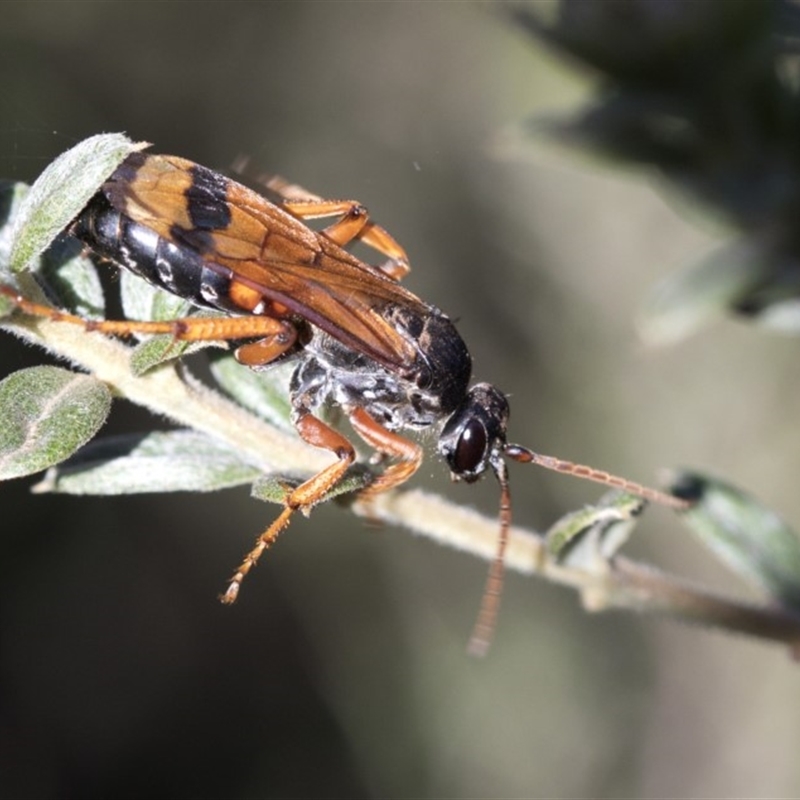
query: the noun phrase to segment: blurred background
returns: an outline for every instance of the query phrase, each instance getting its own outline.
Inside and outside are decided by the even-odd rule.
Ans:
[[[216,602],[229,574],[274,512],[239,490],[207,496],[31,497],[27,480],[0,487],[4,555],[0,562],[0,790],[4,797],[599,797],[796,796],[800,782],[800,672],[780,647],[629,614],[587,615],[572,592],[534,579],[509,576],[495,646],[480,662],[464,654],[486,574],[486,564],[390,528],[371,528],[337,508],[322,508],[295,523],[251,578],[235,608]],[[323,196],[357,198],[408,249],[413,269],[406,285],[456,318],[474,356],[476,376],[500,385],[512,398],[511,440],[654,484],[662,467],[690,465],[745,486],[795,524],[800,522],[797,340],[727,320],[669,348],[646,348],[637,334],[636,316],[655,283],[724,243],[726,230],[655,186],[648,173],[575,158],[524,134],[523,124],[538,114],[574,111],[600,80],[544,48],[497,3],[333,2],[321,3],[3,3],[0,30],[0,177],[30,182],[53,157],[89,134],[115,130],[224,171],[242,154]],[[644,517],[629,554],[726,591],[741,589],[665,510],[653,507]],[[515,521],[537,531],[602,493],[590,484],[512,465]],[[432,452],[414,482],[495,515],[499,492],[491,479],[471,487],[452,485]],[[5,336],[0,343],[1,375],[42,357]],[[108,430],[145,430],[153,424],[145,413],[119,403]],[[654,13],[678,3],[641,2]]]

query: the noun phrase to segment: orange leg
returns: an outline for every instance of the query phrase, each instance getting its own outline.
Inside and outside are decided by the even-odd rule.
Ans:
[[[410,270],[406,252],[387,231],[370,220],[368,210],[355,200],[325,200],[310,194],[299,200],[295,195],[286,194],[284,201],[285,208],[302,219],[314,219],[332,216],[340,216],[338,220],[324,229],[322,233],[339,246],[343,247],[355,240],[361,241],[389,258],[379,268],[394,280],[401,280]],[[300,188],[292,186],[282,190],[288,192]],[[282,189],[269,185],[281,195]]]
[[[249,552],[235,573],[226,592],[221,598],[223,603],[230,604],[236,600],[243,580],[256,563],[265,550],[269,548],[288,524],[293,513],[297,510],[306,511],[322,499],[342,478],[355,459],[355,451],[349,441],[308,412],[303,412],[296,421],[295,425],[302,438],[311,445],[329,450],[335,454],[338,460],[324,469],[289,493],[285,500],[285,507],[279,516],[259,537],[254,548]]]
[[[239,346],[234,354],[237,361],[245,366],[253,368],[263,366],[272,362],[292,348],[297,340],[297,329],[288,322],[283,322],[279,330],[256,341]]]
[[[235,573],[227,590],[221,598],[223,603],[230,604],[236,600],[243,580],[256,563],[265,550],[269,548],[288,524],[295,510],[306,511],[322,499],[343,477],[355,459],[355,452],[349,441],[306,411],[296,420],[296,426],[302,438],[309,444],[332,451],[338,460],[293,490],[285,499],[285,507],[279,516],[259,537],[255,546],[245,558]],[[400,459],[399,463],[391,465],[365,489],[359,495],[368,500],[370,496],[390,489],[408,480],[418,468],[422,459],[422,449],[415,444],[387,430],[377,422],[363,409],[357,408],[349,415],[355,431],[369,444],[382,453]]]
[[[419,468],[423,455],[422,447],[386,429],[362,408],[355,408],[350,415],[351,424],[362,439],[382,454],[399,459],[397,463],[390,465],[364,489],[359,493],[360,497],[367,499],[371,496],[387,491],[407,481]]]
[[[298,185],[291,183],[277,175],[262,176],[261,181],[284,205],[289,211],[302,219],[311,219],[339,215],[343,218],[324,230],[324,234],[340,246],[345,246],[354,239],[358,239],[389,258],[388,262],[380,267],[391,277],[398,280],[407,275],[410,269],[405,251],[386,230],[369,220],[367,209],[357,201],[347,200],[328,201]]]
[[[261,337],[258,341],[244,345],[236,351],[237,358],[247,366],[261,366],[275,359],[293,346],[297,338],[297,331],[290,322],[263,315],[250,315],[238,317],[191,317],[161,321],[115,320],[90,320],[27,300],[10,287],[0,285],[0,293],[10,297],[22,312],[56,321],[79,325],[88,331],[95,331],[111,335],[131,335],[136,333],[172,335],[176,341],[219,341]]]

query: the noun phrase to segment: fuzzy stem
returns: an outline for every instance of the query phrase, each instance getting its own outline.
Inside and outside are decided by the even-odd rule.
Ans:
[[[330,456],[267,424],[174,367],[163,366],[139,377],[129,370],[130,348],[101,334],[87,332],[73,325],[17,315],[0,321],[0,328],[38,345],[98,377],[118,395],[181,424],[203,432],[236,448],[249,462],[265,471],[315,472],[330,462]],[[613,559],[602,572],[561,566],[546,555],[542,536],[513,526],[505,558],[506,568],[527,574],[536,574],[579,591],[587,608],[595,611],[613,607],[656,613],[789,644],[797,655],[800,651],[800,616],[781,608],[754,605],[712,593],[650,567],[622,558]],[[421,490],[402,490],[371,497],[368,504],[353,504],[356,512],[387,523],[400,525],[420,535],[487,560],[495,556],[499,522]]]

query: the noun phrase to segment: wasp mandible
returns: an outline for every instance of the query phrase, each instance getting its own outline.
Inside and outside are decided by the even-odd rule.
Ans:
[[[321,406],[340,406],[357,435],[389,463],[358,495],[362,500],[404,484],[418,469],[423,457],[422,447],[399,432],[438,428],[437,448],[455,480],[474,481],[490,468],[500,485],[499,538],[470,647],[473,653],[485,653],[492,636],[501,593],[504,555],[512,515],[506,460],[534,464],[620,488],[665,505],[683,509],[685,501],[593,468],[542,455],[506,440],[510,405],[502,392],[488,383],[471,384],[472,364],[469,351],[450,318],[438,308],[419,299],[398,282],[410,269],[404,249],[355,201],[325,200],[277,179],[266,184],[272,200],[223,175],[180,157],[135,153],[127,157],[66,230],[102,259],[111,261],[195,305],[225,312],[215,319],[190,317],[165,322],[89,321],[24,299],[12,290],[3,289],[23,311],[81,325],[107,334],[166,333],[181,341],[244,340],[234,352],[240,363],[257,370],[291,358],[295,364],[290,386],[293,425],[306,443],[330,451],[337,460],[286,494],[283,511],[261,535],[234,574],[221,601],[234,603],[245,577],[299,509],[307,512],[341,481],[357,457],[352,442],[317,416]],[[358,240],[384,255],[387,261],[375,267],[357,258],[345,247]],[[306,221],[334,217],[332,224],[316,232]]]

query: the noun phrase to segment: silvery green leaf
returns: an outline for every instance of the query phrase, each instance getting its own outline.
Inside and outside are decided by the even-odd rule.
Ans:
[[[30,265],[60,305],[85,318],[102,318],[105,304],[103,292],[93,261],[81,255],[82,247],[77,241],[60,236]],[[10,270],[10,260],[12,220],[18,215],[22,200],[29,193],[29,187],[25,184],[0,181],[0,279],[5,284],[20,288]],[[0,314],[7,314],[15,307],[6,297],[0,297]]]
[[[303,479],[292,477],[276,475],[266,475],[261,477],[252,484],[251,496],[262,501],[282,504],[285,500],[287,493],[301,484]],[[361,490],[370,484],[374,477],[372,473],[366,465],[357,464],[350,468],[342,480],[329,490],[318,502],[326,502],[340,496]]]
[[[176,295],[154,286],[143,279],[127,270],[120,270],[120,293],[122,308],[125,318],[133,320],[152,320],[161,321],[178,319],[186,316],[194,307],[190,302]]]
[[[142,375],[161,364],[204,349],[224,347],[224,343],[216,341],[180,341],[170,334],[159,334],[151,337],[143,341],[133,349],[130,360],[131,371],[138,376]],[[204,316],[205,312],[195,313],[194,318]]]
[[[91,259],[84,255],[82,245],[75,240],[65,237],[58,237],[42,256],[39,274],[42,281],[57,298],[60,306],[85,319],[103,319],[105,311],[105,298],[103,288],[94,263]]]
[[[294,430],[291,420],[291,407],[289,399],[289,380],[295,365],[291,362],[277,364],[257,372],[238,363],[232,355],[226,355],[212,360],[211,371],[219,386],[243,406],[277,427],[286,430]]]
[[[594,569],[606,563],[627,541],[647,502],[640,497],[626,492],[615,490],[604,495],[597,505],[589,506],[564,516],[549,529],[546,535],[547,551],[560,562],[575,567]]]
[[[298,486],[302,483],[302,479],[287,476],[273,475],[267,475],[261,477],[252,484],[251,491],[251,496],[262,501],[283,504],[289,492]]]
[[[18,214],[23,200],[29,191],[30,187],[23,183],[14,182],[0,179],[0,275],[3,281],[7,283],[11,280],[10,258],[12,239],[11,234],[14,220]]]
[[[26,184],[2,180],[0,184],[0,282],[13,287],[18,290],[17,282],[10,269],[11,235],[13,219],[18,215],[20,206],[29,189]],[[13,312],[16,308],[15,304],[5,295],[0,295],[0,318],[7,316]]]
[[[215,316],[216,312],[203,310],[199,311],[192,303],[178,296],[152,285],[127,270],[123,270],[120,274],[121,297],[123,312],[126,318],[132,320],[172,321],[190,316]],[[162,363],[175,359],[186,354],[210,347],[219,347],[220,343],[212,341],[189,342],[177,340],[171,334],[139,335],[143,341],[134,350],[131,357],[131,368],[134,374],[141,375]]]
[[[7,479],[36,473],[66,459],[94,436],[105,421],[110,410],[111,396],[108,387],[93,377],[50,366],[40,366],[18,371],[5,378],[0,385],[0,478]]]
[[[143,341],[131,352],[130,367],[133,374],[139,376],[143,375],[155,367],[161,364],[179,357],[185,353],[190,343],[176,340],[170,335],[157,335]]]
[[[111,495],[184,491],[207,492],[250,483],[260,475],[259,470],[248,464],[231,448],[195,431],[180,430],[145,434],[110,437],[92,442],[67,462],[49,471],[42,482],[36,487],[36,491],[72,494]]]
[[[102,134],[88,138],[57,158],[43,171],[23,200],[12,224],[11,239],[10,266],[11,272],[19,272],[30,268],[33,262],[53,241],[80,212],[105,181],[129,154],[141,149],[144,145],[134,143],[122,134]]]
[[[732,570],[785,605],[800,609],[800,540],[795,532],[776,514],[743,491],[729,484],[700,474],[686,471],[678,474],[673,483],[673,493],[694,502],[689,510],[682,513],[681,517],[712,552]]]

